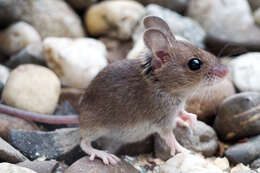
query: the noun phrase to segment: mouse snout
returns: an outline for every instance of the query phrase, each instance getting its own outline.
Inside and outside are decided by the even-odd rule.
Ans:
[[[226,65],[220,64],[216,64],[218,65],[213,66],[209,71],[207,74],[207,80],[211,80],[220,79],[224,78],[228,73],[229,71]]]

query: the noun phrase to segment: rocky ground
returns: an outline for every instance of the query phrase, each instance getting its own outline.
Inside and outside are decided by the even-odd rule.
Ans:
[[[0,87],[1,99],[4,104],[27,111],[45,114],[51,114],[45,116],[66,115],[76,115],[78,102],[81,94],[98,72],[110,63],[126,58],[131,59],[137,58],[144,48],[144,44],[142,40],[143,27],[142,20],[145,16],[154,15],[161,17],[169,24],[170,28],[180,39],[184,39],[199,47],[203,48],[218,56],[222,62],[230,68],[230,74],[225,80],[209,88],[200,88],[187,102],[187,111],[198,114],[198,125],[192,134],[189,129],[181,127],[174,128],[174,133],[181,144],[193,152],[189,154],[178,154],[174,157],[170,156],[169,149],[159,135],[155,134],[137,143],[123,145],[115,152],[123,159],[117,166],[105,166],[100,160],[90,161],[79,146],[80,137],[77,125],[50,125],[28,121],[5,114],[0,114],[0,172],[39,173],[146,173],[249,173],[260,172],[260,31],[260,0],[138,0],[134,1],[122,0],[28,0],[0,0]],[[96,141],[95,145],[104,149],[108,143],[118,145],[116,141],[104,138]]]

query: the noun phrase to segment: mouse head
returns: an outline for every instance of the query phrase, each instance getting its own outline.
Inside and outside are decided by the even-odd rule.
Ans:
[[[193,89],[197,87],[201,84],[211,84],[220,79],[225,77],[227,73],[227,69],[224,65],[220,64],[219,60],[213,55],[185,41],[180,41],[176,40],[168,25],[164,22],[161,18],[153,16],[149,16],[144,19],[144,25],[147,30],[145,32],[143,36],[144,42],[147,47],[150,51],[149,69],[147,68],[152,75],[156,77],[156,81],[160,87],[162,87],[168,91],[172,92],[180,90],[184,90]]]

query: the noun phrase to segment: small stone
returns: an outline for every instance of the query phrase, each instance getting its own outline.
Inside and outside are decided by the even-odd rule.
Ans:
[[[98,0],[65,0],[74,8],[80,10],[84,10],[91,6],[93,4],[98,2]]]
[[[227,78],[225,78],[225,79],[211,86],[202,87],[195,92],[192,96],[192,97],[187,100],[186,104],[186,108],[187,112],[189,112],[193,113],[197,115],[199,120],[207,122],[212,122],[214,119],[219,106],[225,98],[226,98],[235,94],[235,89],[231,81]],[[225,88],[225,90],[222,89]]]
[[[87,172],[90,173],[141,173],[131,165],[123,160],[122,161],[115,165],[105,165],[101,160],[97,159],[96,159],[93,161],[89,160],[89,157],[84,157],[82,158],[71,165],[65,172],[66,173],[85,173],[87,169]]]
[[[24,22],[18,22],[14,24],[13,24],[6,29],[0,32],[0,38],[1,42],[0,47],[0,52],[9,56],[10,56],[18,52],[24,48],[28,45],[34,43],[40,42],[41,40],[41,38],[38,32],[30,25]]]
[[[245,93],[240,93],[227,98],[222,102],[220,106],[214,123],[214,127],[220,137],[224,140],[232,141],[232,140],[245,138],[251,136],[256,135],[260,133],[260,125],[259,127],[260,120],[258,119],[258,115],[260,111],[259,107],[260,101],[260,94],[256,92],[243,92]]]
[[[122,40],[126,40],[130,39],[133,31],[139,20],[144,16],[145,10],[142,5],[135,1],[116,0],[114,1],[105,1],[94,5],[90,7],[85,16],[85,23],[87,28],[89,32],[92,36],[106,35],[110,36],[115,37]]]
[[[19,52],[16,54],[10,57],[10,59],[6,64],[7,66],[11,68],[15,68],[20,65],[23,64],[32,64],[45,65],[45,61],[42,52],[42,43],[40,42],[36,43],[34,43],[27,46]]]
[[[0,159],[1,161],[5,161],[11,163],[16,163],[27,160],[28,159],[17,150],[14,148],[0,137]]]
[[[8,163],[0,163],[0,172],[7,173],[36,173],[36,172],[27,168],[26,168],[12,164]]]
[[[259,69],[260,63],[260,53],[247,53],[237,57],[230,62],[231,69],[233,82],[240,91],[260,91],[260,77],[259,79],[260,73],[260,67]]]
[[[212,156],[216,153],[218,148],[218,144],[217,137],[215,132],[211,127],[200,121],[198,121],[197,125],[192,135],[191,133],[191,129],[189,129],[177,126],[174,130],[174,134],[175,134],[177,140],[186,148],[193,151],[200,152],[206,156]],[[158,135],[156,135],[155,138],[155,145],[154,143],[155,153],[156,157],[160,158],[164,160],[168,160],[171,156],[170,153],[170,149],[166,144],[164,140]]]
[[[107,53],[105,45],[101,42],[97,40],[89,38],[69,39],[71,38],[46,38],[43,43],[43,51],[46,61],[48,65],[59,77],[64,85],[72,87],[81,88],[86,88],[94,77],[108,64],[106,57]]]
[[[27,168],[32,170],[38,173],[54,173],[54,172],[58,166],[59,164],[58,162],[54,160],[46,161],[32,161],[26,160],[28,161],[21,162],[16,165]]]
[[[257,169],[260,168],[260,158],[259,158],[255,160],[251,163],[250,167],[253,169]]]
[[[251,171],[249,167],[244,165],[240,163],[238,164],[230,170],[230,173],[258,173],[256,172],[252,170]]]
[[[236,144],[228,148],[225,152],[225,156],[232,162],[236,164],[238,163],[249,164],[259,157],[260,153],[260,147],[259,143],[260,141],[260,137],[258,134],[258,136],[250,138],[249,138],[247,142],[241,143]]]
[[[61,87],[60,82],[55,73],[48,69],[42,66],[29,64],[27,65],[21,65],[12,71],[5,86],[2,96],[3,100],[7,105],[11,106],[25,110],[45,114],[52,114],[56,107],[58,100],[60,92]]]
[[[260,25],[260,6],[254,13],[255,24],[256,23],[259,27]]]
[[[5,84],[10,74],[10,70],[5,66],[4,65],[0,65],[0,82],[4,84]]]
[[[47,159],[60,159],[64,157],[71,157],[73,156],[69,156],[71,151],[80,143],[80,137],[79,133],[78,128],[63,128],[65,129],[60,129],[53,131],[48,132],[36,131],[15,130],[11,130],[10,137],[10,141],[12,145],[16,148],[17,148],[28,158],[33,160],[41,157],[45,157]]]

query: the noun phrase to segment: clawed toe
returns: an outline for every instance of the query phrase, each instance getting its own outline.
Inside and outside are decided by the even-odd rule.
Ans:
[[[94,160],[96,157],[101,159],[102,160],[104,164],[108,165],[110,164],[114,165],[118,163],[119,161],[120,163],[120,159],[116,156],[112,154],[108,153],[104,151],[100,151],[96,150],[95,152],[90,155],[90,160]]]

